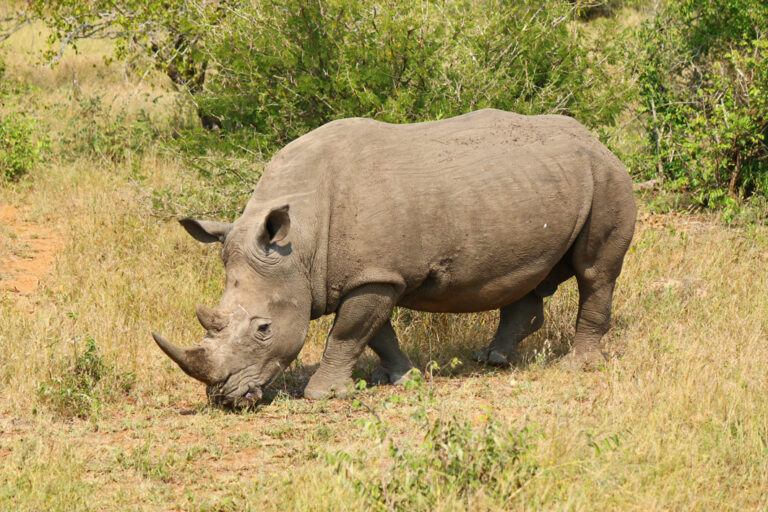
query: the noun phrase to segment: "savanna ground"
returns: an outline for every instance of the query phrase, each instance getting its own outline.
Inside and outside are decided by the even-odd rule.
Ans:
[[[190,343],[204,334],[193,315],[196,302],[214,306],[222,290],[223,273],[216,248],[198,245],[175,223],[152,215],[151,190],[198,185],[177,154],[153,146],[141,152],[57,151],[70,134],[89,129],[83,99],[96,98],[133,116],[142,107],[161,112],[173,95],[127,82],[119,66],[100,67],[103,43],[86,43],[79,56],[67,54],[53,71],[34,65],[40,36],[33,26],[7,41],[7,74],[19,85],[19,108],[29,109],[52,138],[52,148],[44,163],[19,183],[3,183],[0,195],[0,510],[365,510],[369,509],[448,510],[566,509],[571,510],[767,510],[768,499],[768,227],[752,224],[726,226],[716,216],[655,213],[656,198],[639,197],[642,215],[615,295],[613,328],[604,342],[611,359],[604,369],[583,373],[563,371],[552,363],[572,339],[577,300],[574,283],[568,283],[548,302],[546,326],[526,342],[530,363],[523,369],[494,369],[473,364],[468,356],[491,339],[497,315],[429,315],[398,311],[396,325],[406,350],[427,376],[404,389],[381,387],[362,389],[356,399],[309,402],[300,393],[321,354],[329,319],[315,322],[302,355],[256,411],[233,413],[207,407],[203,386],[189,379],[157,349],[148,333],[155,328],[177,342]],[[375,362],[369,353],[356,377],[369,378]],[[119,135],[106,150],[121,149]]]

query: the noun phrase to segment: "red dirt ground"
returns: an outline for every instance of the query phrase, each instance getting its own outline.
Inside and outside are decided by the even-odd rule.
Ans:
[[[25,298],[30,296],[53,266],[55,255],[63,246],[63,239],[53,228],[24,220],[17,208],[11,205],[0,204],[0,235],[7,239],[0,241],[0,292],[10,297],[14,302],[17,309],[26,309],[23,304]]]

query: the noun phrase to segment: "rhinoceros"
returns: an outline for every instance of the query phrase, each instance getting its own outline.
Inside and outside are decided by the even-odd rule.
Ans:
[[[355,363],[368,345],[380,358],[379,378],[401,384],[413,365],[401,349],[390,320],[395,306],[421,311],[459,313],[500,309],[500,323],[490,344],[473,355],[477,361],[503,365],[516,361],[518,343],[543,325],[543,299],[553,294],[560,283],[575,275],[579,292],[578,318],[568,366],[582,367],[603,361],[600,340],[609,327],[613,289],[634,231],[636,212],[631,179],[622,163],[575,119],[555,115],[523,116],[490,108],[439,121],[396,125],[363,118],[335,120],[289,143],[270,160],[241,216],[232,223],[181,219],[181,224],[198,242],[221,242],[226,275],[225,290],[217,308],[198,306],[195,313],[208,334],[199,344],[179,348],[153,332],[157,345],[190,376],[206,384],[210,400],[221,405],[250,406],[261,400],[263,390],[297,357],[306,339],[310,319],[336,314],[320,364],[303,391],[307,399],[346,395]]]

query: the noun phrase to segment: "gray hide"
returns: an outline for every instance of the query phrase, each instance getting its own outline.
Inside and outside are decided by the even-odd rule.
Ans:
[[[412,365],[401,350],[389,320],[395,305],[422,311],[459,313],[500,309],[500,325],[489,346],[473,354],[476,360],[496,364],[515,363],[518,343],[543,324],[542,302],[564,280],[576,276],[580,297],[576,333],[568,363],[579,368],[602,360],[599,344],[610,323],[612,292],[633,234],[636,213],[631,181],[622,163],[577,121],[564,116],[525,116],[488,109],[440,121],[398,126],[360,118],[333,121],[286,145],[267,166],[242,216],[232,224],[183,220],[184,227],[200,242],[223,242],[222,257],[226,267],[226,288],[217,309],[198,306],[198,317],[208,333],[200,344],[182,349],[155,335],[158,345],[190,375],[206,383],[214,402],[246,407],[261,399],[262,389],[296,358],[304,343],[310,319],[333,313],[337,314],[320,364],[304,391],[311,398],[346,394],[355,362],[368,344],[382,359],[378,378],[398,384]]]

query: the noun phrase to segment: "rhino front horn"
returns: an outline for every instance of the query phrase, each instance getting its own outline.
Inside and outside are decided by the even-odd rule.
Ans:
[[[209,376],[210,374],[208,361],[206,352],[204,348],[199,346],[187,348],[177,347],[161,336],[153,332],[152,335],[155,341],[164,353],[176,363],[188,375],[208,385],[213,384]]]

